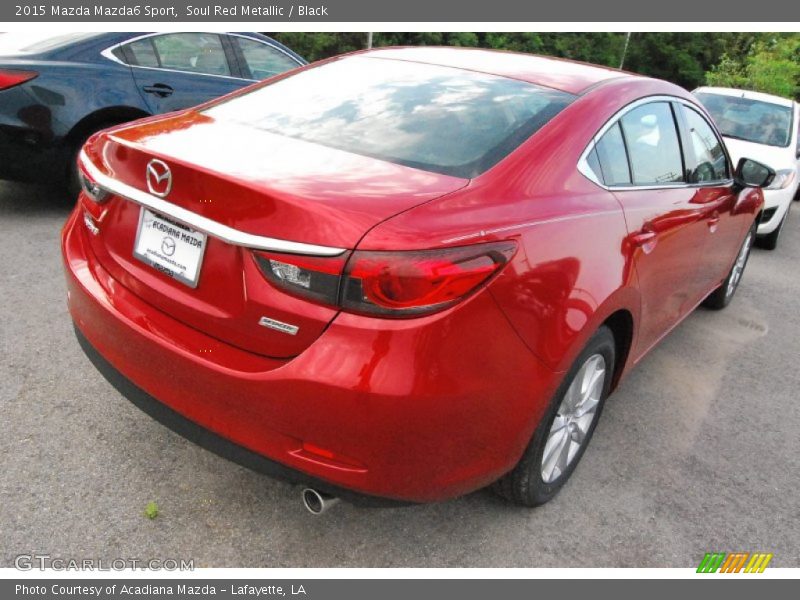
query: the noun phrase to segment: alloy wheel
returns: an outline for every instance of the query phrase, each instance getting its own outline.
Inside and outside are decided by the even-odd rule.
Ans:
[[[585,442],[597,415],[597,410],[604,390],[607,371],[605,358],[599,353],[591,356],[585,361],[575,376],[561,402],[547,438],[542,458],[541,472],[542,480],[546,483],[551,483],[560,477],[567,469]]]
[[[755,233],[751,230],[743,243],[729,278],[726,293],[728,297],[732,296],[736,289],[741,279],[748,257]]]

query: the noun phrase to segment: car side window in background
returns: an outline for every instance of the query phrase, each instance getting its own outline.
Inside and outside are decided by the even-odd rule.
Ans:
[[[705,118],[692,108],[684,107],[683,112],[685,116],[696,164],[690,166],[690,183],[702,183],[727,180],[728,175],[727,159],[721,142]]]
[[[216,75],[230,76],[230,70],[223,46],[219,35],[208,33],[178,33],[158,36],[152,39],[162,68]]]
[[[628,157],[619,123],[615,123],[602,137],[595,146],[602,174],[602,179],[606,185],[630,185],[631,179]]]
[[[146,38],[129,44],[125,47],[129,63],[137,66],[150,67],[159,67],[160,65],[151,38]]]
[[[797,129],[797,141],[796,152],[797,158],[800,158],[800,113],[797,113],[797,118],[798,122]]]
[[[126,55],[125,46],[119,46],[111,50],[112,55],[118,60],[127,64],[131,62]]]
[[[233,37],[234,41],[238,44],[250,72],[251,78],[261,80],[290,70],[299,66],[298,62],[276,48],[266,44],[245,38]]]
[[[682,155],[675,122],[671,107],[665,102],[653,102],[638,107],[625,114],[620,121],[629,155],[634,185],[660,185],[684,181]]]

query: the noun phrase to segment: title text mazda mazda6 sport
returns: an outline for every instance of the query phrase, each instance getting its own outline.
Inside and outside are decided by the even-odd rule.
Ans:
[[[70,310],[81,345],[97,367],[137,404],[189,437],[254,468],[307,485],[309,509],[320,511],[328,495],[383,503],[445,500],[491,484],[500,494],[521,505],[538,505],[552,498],[573,472],[592,435],[606,397],[642,356],[701,302],[718,309],[730,303],[742,275],[773,170],[744,157],[735,169],[709,116],[695,98],[675,85],[600,67],[527,55],[469,49],[391,48],[353,54],[301,68],[199,107],[112,128],[90,138],[79,157],[83,191],[62,235]]]

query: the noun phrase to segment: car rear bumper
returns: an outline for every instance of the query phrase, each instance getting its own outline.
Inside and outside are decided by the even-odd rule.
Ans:
[[[84,349],[125,394],[157,399],[171,419],[191,424],[193,439],[222,439],[224,445],[274,475],[299,481],[311,479],[321,489],[342,495],[341,489],[401,501],[435,501],[454,497],[487,485],[515,466],[561,376],[543,366],[527,349],[488,293],[480,293],[449,311],[420,319],[389,321],[341,313],[316,342],[294,359],[275,359],[252,354],[209,337],[151,307],[110,277],[93,257],[79,208],[65,224],[62,244],[67,280],[69,308]]]
[[[401,506],[409,503],[355,493],[289,468],[252,451],[200,426],[151,396],[124,376],[96,350],[76,326],[75,333],[79,344],[88,358],[101,374],[126,398],[154,419],[190,441],[224,458],[253,470],[281,480],[314,488],[362,506],[379,507]]]

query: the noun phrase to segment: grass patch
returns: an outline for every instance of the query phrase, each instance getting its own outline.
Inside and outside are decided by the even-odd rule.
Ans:
[[[159,509],[157,503],[151,500],[146,506],[144,512],[144,516],[149,519],[152,520],[156,519],[159,515]]]

